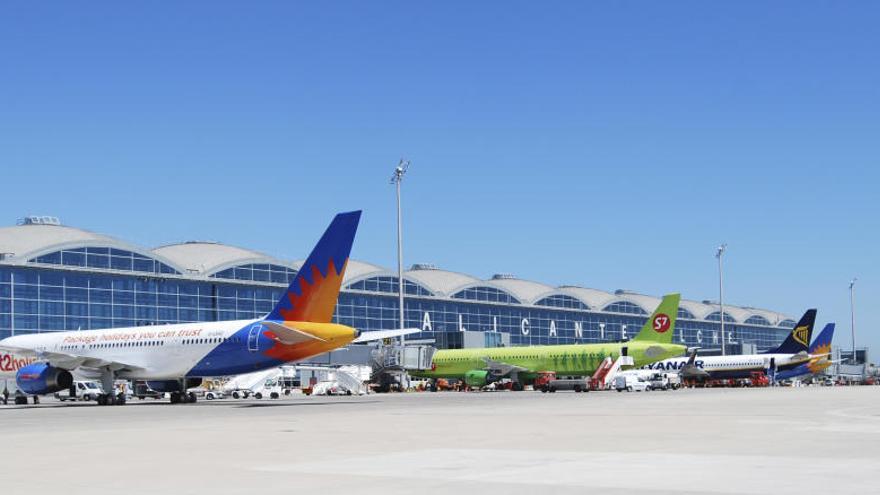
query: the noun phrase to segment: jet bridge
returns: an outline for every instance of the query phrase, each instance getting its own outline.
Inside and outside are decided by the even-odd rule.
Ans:
[[[408,373],[412,371],[423,371],[431,368],[433,356],[437,349],[429,344],[409,344],[402,346],[398,343],[381,346],[372,351],[372,361],[371,365],[373,369],[371,380],[379,385],[379,391],[387,392],[395,388],[405,389],[408,381]]]

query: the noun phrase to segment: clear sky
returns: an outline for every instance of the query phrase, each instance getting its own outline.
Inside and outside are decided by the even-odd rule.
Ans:
[[[501,271],[550,284],[574,284],[610,290],[624,288],[655,295],[676,290],[695,300],[717,299],[716,245],[730,244],[725,260],[726,301],[799,315],[808,307],[819,307],[819,322],[838,321],[835,343],[850,346],[848,281],[856,275],[858,342],[872,344],[874,360],[880,355],[878,188],[880,179],[880,3],[799,1],[789,2],[309,2],[211,2],[4,2],[0,11],[0,224],[9,225],[25,214],[55,214],[65,223],[149,246],[195,239],[210,239],[249,247],[286,259],[303,258],[335,211],[365,209],[354,257],[391,267],[396,264],[392,168],[403,155],[414,162],[404,184],[406,263],[424,262],[485,277]]]

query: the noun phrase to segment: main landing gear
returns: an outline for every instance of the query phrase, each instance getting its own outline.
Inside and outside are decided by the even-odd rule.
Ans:
[[[179,380],[179,391],[171,392],[171,403],[174,404],[197,403],[197,395],[193,392],[186,392],[187,386],[187,378],[183,378]]]
[[[97,400],[98,405],[124,405],[126,402],[126,398],[124,393],[120,393],[116,395],[110,394],[102,394],[98,395]]]
[[[171,392],[171,404],[192,403],[197,403],[197,397],[195,393],[191,392],[187,393],[181,392]]]
[[[126,397],[123,391],[114,395],[116,372],[112,368],[106,367],[101,370],[101,382],[104,393],[97,396],[97,401],[98,405],[124,405],[126,402]]]

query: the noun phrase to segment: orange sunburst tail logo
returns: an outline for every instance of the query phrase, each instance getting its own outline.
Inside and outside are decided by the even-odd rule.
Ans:
[[[294,321],[324,323],[331,322],[360,217],[361,211],[337,214],[286,291],[267,318],[276,321]]]

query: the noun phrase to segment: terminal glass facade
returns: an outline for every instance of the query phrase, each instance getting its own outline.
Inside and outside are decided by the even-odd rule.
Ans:
[[[158,261],[136,267],[137,258],[106,250],[106,261],[89,262],[90,251],[85,251],[85,264],[66,264],[64,252],[57,258],[38,258],[28,265],[0,265],[0,338],[22,333],[258,318],[269,313],[296,272],[292,269],[270,265],[247,265],[225,269],[222,275],[194,276],[167,272]],[[615,302],[600,310],[589,308],[577,299],[563,295],[546,297],[535,304],[523,304],[510,294],[492,287],[477,286],[462,290],[451,297],[438,297],[420,285],[405,279],[405,322],[407,327],[421,328],[422,332],[409,338],[434,339],[439,333],[458,332],[466,330],[509,333],[511,345],[586,343],[629,339],[636,334],[648,317],[645,310],[627,301]],[[398,328],[397,277],[382,276],[356,281],[342,291],[336,310],[335,321],[366,331]],[[756,319],[739,324],[725,314],[727,341],[755,344],[760,351],[779,345],[792,326],[772,326]],[[721,346],[719,321],[695,319],[692,314],[681,309],[674,340],[687,345],[711,348]],[[128,260],[115,262],[114,257]]]

